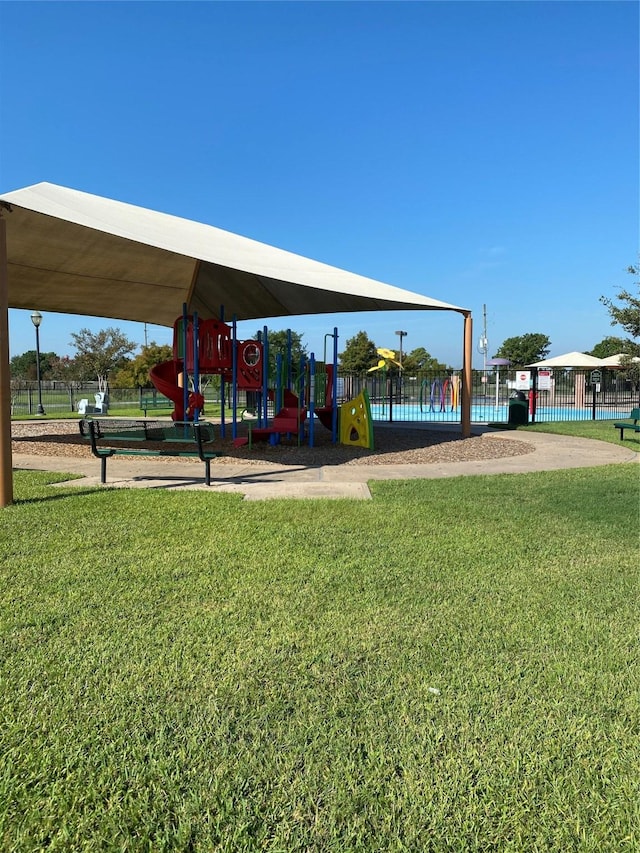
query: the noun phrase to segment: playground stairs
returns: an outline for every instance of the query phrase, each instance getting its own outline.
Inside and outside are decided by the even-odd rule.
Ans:
[[[250,437],[235,438],[233,444],[237,447],[246,445],[253,441],[269,441],[276,443],[280,435],[297,435],[304,430],[307,413],[305,408],[301,408],[285,406],[275,415],[269,427],[250,428]]]

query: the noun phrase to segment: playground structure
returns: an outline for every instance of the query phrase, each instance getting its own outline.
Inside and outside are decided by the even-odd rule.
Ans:
[[[204,405],[204,398],[200,391],[200,376],[207,374],[220,375],[222,383],[229,382],[244,390],[257,391],[261,386],[262,379],[263,347],[260,341],[236,341],[235,326],[231,327],[222,321],[213,319],[199,321],[197,315],[187,315],[186,311],[174,321],[173,348],[173,359],[154,366],[150,372],[150,379],[158,391],[174,403],[173,421],[198,421],[200,412]],[[193,390],[188,390],[190,380]]]
[[[235,317],[230,325],[222,319],[199,320],[197,314],[188,314],[184,305],[183,314],[174,321],[173,358],[154,366],[150,372],[150,379],[156,389],[175,404],[171,418],[177,422],[198,422],[205,401],[201,389],[201,375],[216,375],[220,377],[221,420],[220,435],[226,438],[227,418],[231,417],[231,436],[236,447],[263,440],[277,445],[282,436],[296,436],[299,444],[305,439],[313,447],[316,420],[332,432],[332,441],[373,448],[373,427],[367,400],[357,399],[339,407],[337,400],[338,333],[325,335],[324,361],[316,361],[314,353],[293,365],[291,332],[288,333],[286,351],[270,358],[267,326],[256,340],[238,341]],[[333,341],[331,362],[327,360],[327,338]],[[239,424],[247,424],[248,436],[239,436]],[[240,392],[245,392],[246,405],[240,408]]]
[[[364,389],[356,398],[343,404],[340,408],[340,440],[342,444],[354,446],[363,446],[374,450],[371,408],[368,393]]]

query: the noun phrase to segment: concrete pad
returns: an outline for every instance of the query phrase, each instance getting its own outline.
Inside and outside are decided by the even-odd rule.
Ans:
[[[502,438],[532,444],[533,452],[518,456],[482,459],[472,461],[419,464],[366,465],[362,464],[289,466],[277,464],[252,463],[224,458],[211,464],[211,487],[204,485],[204,465],[198,460],[160,460],[152,458],[114,457],[107,465],[107,486],[118,488],[155,488],[185,490],[190,489],[243,495],[245,500],[337,498],[364,500],[372,498],[366,482],[381,480],[425,479],[476,475],[513,474],[624,463],[638,463],[640,455],[630,448],[590,439],[522,431],[485,431],[482,436],[489,442],[496,433]],[[76,473],[83,477],[57,485],[61,487],[100,487],[100,462],[95,458],[49,457],[16,453],[13,458],[15,468]]]
[[[370,500],[372,496],[366,483],[351,482],[333,483],[319,482],[315,483],[303,482],[292,482],[283,487],[275,487],[268,483],[256,484],[249,486],[238,486],[244,493],[244,501],[254,501],[270,499],[315,499],[319,498],[336,499]],[[221,491],[226,491],[226,487],[222,487]]]
[[[313,499],[317,498],[367,500],[372,498],[366,482],[326,482],[312,481],[308,478],[283,477],[281,471],[279,476],[270,478],[268,472],[261,482],[258,476],[245,478],[231,475],[228,479],[212,478],[211,485],[207,487],[202,478],[150,476],[133,476],[126,479],[108,479],[107,484],[100,484],[100,477],[84,477],[55,484],[59,488],[70,487],[135,488],[185,490],[201,490],[210,493],[223,493],[238,494],[248,501],[254,501],[272,499]]]

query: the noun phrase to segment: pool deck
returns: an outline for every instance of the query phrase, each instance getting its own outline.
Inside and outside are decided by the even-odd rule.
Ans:
[[[211,487],[203,483],[203,464],[198,460],[175,460],[129,457],[115,457],[109,460],[106,487],[192,489],[239,494],[246,500],[259,500],[285,498],[336,498],[371,499],[367,482],[377,480],[429,479],[479,475],[515,474],[626,463],[638,464],[640,456],[631,442],[629,448],[597,440],[532,432],[493,430],[487,427],[474,427],[473,432],[485,435],[498,434],[503,438],[532,444],[533,452],[518,456],[462,462],[448,462],[424,464],[341,465],[291,466],[232,460],[211,464]],[[64,487],[100,487],[100,461],[94,458],[56,457],[16,454],[13,461],[16,469],[40,470],[72,473],[83,477],[60,484]],[[640,508],[640,478],[638,496]]]

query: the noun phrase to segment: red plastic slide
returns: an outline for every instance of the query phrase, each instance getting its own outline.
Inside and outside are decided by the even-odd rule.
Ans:
[[[316,415],[321,423],[329,430],[333,430],[333,406],[325,407],[318,408],[314,410],[315,415]]]
[[[183,364],[182,360],[176,361],[172,360],[155,365],[149,372],[149,376],[151,381],[158,391],[173,402],[175,407],[171,417],[176,421],[181,421],[185,420],[184,403],[184,389],[178,385],[178,375],[183,372]]]

